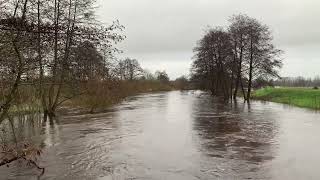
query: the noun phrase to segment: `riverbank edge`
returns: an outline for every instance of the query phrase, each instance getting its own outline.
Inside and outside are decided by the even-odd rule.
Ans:
[[[103,112],[121,103],[127,99],[131,97],[137,96],[142,94],[153,93],[169,92],[173,91],[177,91],[179,89],[177,89],[171,88],[173,89],[161,90],[149,90],[138,92],[128,95],[125,96],[120,99],[105,106],[99,107],[94,109],[94,111],[93,112],[90,108],[78,105],[71,105],[67,103],[61,106],[58,110],[58,114],[62,115],[67,113],[71,109],[76,109],[80,112],[82,112],[79,114],[94,114],[98,113]]]
[[[92,88],[87,92],[69,99],[65,101],[58,107],[57,111],[57,115],[60,114],[58,109],[78,109],[85,112],[93,114],[97,111],[98,112],[103,111],[121,102],[126,99],[126,98],[144,93],[152,93],[173,91],[178,90],[183,90],[175,86],[176,85],[172,83],[163,83],[159,81],[133,81],[127,82],[117,83],[117,86],[110,90],[109,87],[102,83]],[[27,114],[38,113],[43,113],[43,109],[40,101],[37,95],[33,95],[27,100],[18,101],[11,106],[9,113],[11,116]]]
[[[303,108],[307,109],[316,110],[320,110],[320,90],[309,88],[298,88],[288,87],[272,88],[268,87],[261,89],[257,90],[252,93],[252,99],[262,101],[271,102],[288,105],[295,107]]]

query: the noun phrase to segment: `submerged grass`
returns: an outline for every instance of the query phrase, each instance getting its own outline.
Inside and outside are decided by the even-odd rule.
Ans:
[[[127,97],[141,93],[152,92],[165,91],[169,91],[174,89],[174,87],[168,83],[162,83],[159,81],[121,81],[116,83],[114,82],[99,82],[97,83],[93,82],[89,83],[87,88],[85,88],[89,90],[85,94],[77,97],[71,100],[64,104],[65,105],[73,107],[82,107],[87,109],[91,112],[89,113],[93,113],[97,110],[106,108],[120,102]]]
[[[77,91],[73,89],[67,88],[61,90],[62,97],[71,97],[75,94],[80,92],[84,92],[69,99],[61,104],[61,106],[70,107],[77,107],[87,109],[92,113],[100,109],[104,109],[115,104],[119,103],[127,97],[141,93],[164,91],[168,91],[176,89],[174,84],[161,82],[156,80],[144,80],[124,81],[110,80],[106,81],[94,80],[89,82],[80,84]],[[33,86],[21,86],[14,101],[11,106],[9,112],[10,115],[16,115],[34,113],[34,112],[41,113],[43,110],[39,97],[37,89]],[[4,98],[4,91],[0,91],[0,102],[2,102]]]
[[[252,96],[255,99],[263,100],[292,105],[299,107],[316,109],[320,109],[320,90],[308,88],[291,88],[287,87],[275,88],[267,87],[269,88],[265,88],[255,91]]]

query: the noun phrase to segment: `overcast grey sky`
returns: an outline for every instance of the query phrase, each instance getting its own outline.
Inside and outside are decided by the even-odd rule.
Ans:
[[[117,20],[126,27],[125,32],[127,39],[117,46],[125,51],[120,57],[129,57],[138,59],[143,67],[152,71],[158,70],[166,70],[171,78],[175,78],[189,73],[193,55],[192,50],[196,43],[201,37],[207,26],[226,26],[228,18],[234,14],[243,13],[258,19],[269,26],[273,32],[274,37],[274,41],[277,47],[285,51],[284,57],[284,66],[281,72],[281,76],[298,76],[313,77],[320,74],[320,18],[320,0],[99,0],[99,11],[98,15],[101,21],[108,23]]]

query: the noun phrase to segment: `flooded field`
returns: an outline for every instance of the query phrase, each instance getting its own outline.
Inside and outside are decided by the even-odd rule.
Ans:
[[[204,93],[197,91],[188,91],[182,92],[176,91],[151,94],[144,94],[129,98],[122,103],[102,113],[91,115],[83,114],[72,110],[55,122],[45,122],[41,120],[27,120],[17,123],[17,127],[22,127],[17,134],[21,136],[35,139],[44,147],[44,152],[39,161],[40,165],[46,168],[45,174],[41,177],[38,170],[19,163],[15,163],[8,167],[0,167],[0,180],[31,180],[35,179],[52,180],[111,180],[134,179],[157,180],[238,179],[270,179],[283,180],[320,179],[320,171],[318,171],[320,142],[320,114],[314,111],[274,103],[252,102],[250,106],[241,102],[230,104],[225,104]]]

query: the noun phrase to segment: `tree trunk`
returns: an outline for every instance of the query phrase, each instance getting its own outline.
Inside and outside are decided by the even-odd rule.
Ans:
[[[55,0],[54,3],[54,24],[55,24],[54,31],[54,56],[52,72],[52,79],[51,84],[49,89],[48,100],[49,100],[47,109],[50,109],[53,105],[54,96],[56,81],[56,72],[58,64],[58,34],[60,11],[60,0]]]
[[[249,102],[251,97],[252,79],[253,77],[253,42],[251,37],[250,44],[250,58],[249,73],[248,87],[247,98],[247,102]]]
[[[242,35],[241,38],[241,42],[240,55],[238,64],[237,69],[238,67],[237,72],[237,78],[235,88],[234,95],[234,99],[236,98],[238,94],[238,90],[240,82],[242,77],[241,78],[242,69],[243,53],[243,44]]]
[[[17,57],[18,61],[18,65],[17,74],[13,85],[8,95],[6,96],[4,104],[3,103],[0,107],[0,125],[7,115],[11,106],[11,104],[15,97],[18,90],[19,85],[21,81],[21,77],[23,73],[23,57],[20,52],[19,48],[17,44],[17,40],[19,40],[21,33],[21,31],[20,30],[14,39],[12,39],[12,41],[13,47]],[[25,0],[24,3],[21,21],[21,25],[20,23],[21,27],[26,17],[27,6],[28,0]],[[15,17],[16,13],[16,10],[15,12],[13,17]],[[19,1],[16,6],[17,7],[18,7],[19,3],[18,5]]]
[[[11,106],[11,104],[15,97],[18,90],[19,85],[21,81],[21,77],[23,73],[23,63],[22,56],[19,50],[19,49],[16,44],[15,39],[13,42],[14,49],[17,56],[18,62],[18,70],[17,75],[15,79],[15,81],[9,93],[6,97],[5,103],[0,107],[0,125],[5,118],[5,117],[8,113]]]
[[[245,102],[247,99],[244,87],[243,82],[241,79],[240,82],[242,92],[244,99]]]
[[[37,5],[37,9],[38,33],[38,42],[37,46],[38,50],[38,54],[39,72],[39,94],[41,101],[41,102],[44,112],[47,108],[47,104],[45,94],[46,96],[46,88],[45,90],[43,79],[44,81],[44,69],[42,60],[41,47],[41,26],[40,15],[41,17],[40,10],[40,0],[38,0]]]

